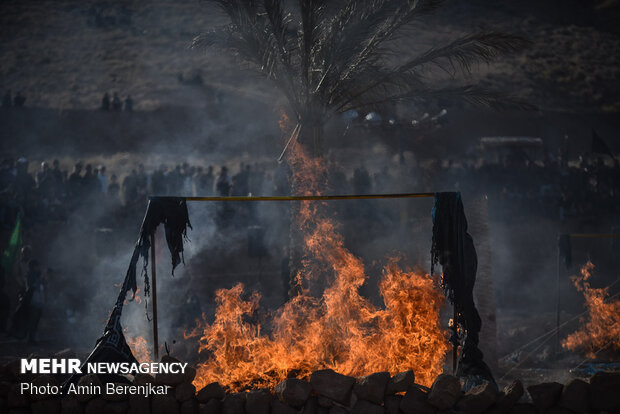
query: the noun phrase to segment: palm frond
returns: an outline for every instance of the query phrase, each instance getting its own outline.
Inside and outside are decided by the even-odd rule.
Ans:
[[[504,93],[479,87],[475,85],[465,85],[463,86],[453,86],[435,89],[426,87],[421,89],[415,88],[409,91],[394,95],[387,95],[379,97],[375,100],[349,106],[346,110],[352,109],[371,108],[374,106],[384,104],[389,102],[424,101],[431,99],[459,99],[470,105],[477,107],[484,107],[496,110],[524,110],[529,111],[536,110],[537,107],[517,97]]]
[[[447,68],[441,63],[446,60],[453,70],[458,70],[469,72],[473,63],[489,63],[500,55],[516,52],[522,50],[531,43],[521,36],[498,32],[485,32],[483,33],[477,33],[465,36],[453,41],[445,46],[437,48],[433,48],[401,65],[396,71],[404,72],[426,64],[434,64],[439,66],[443,69]]]

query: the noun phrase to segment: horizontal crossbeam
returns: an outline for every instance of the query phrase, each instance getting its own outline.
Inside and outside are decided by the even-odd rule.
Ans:
[[[270,201],[317,201],[340,200],[363,199],[385,199],[408,198],[425,198],[434,197],[435,193],[394,193],[390,194],[376,194],[354,195],[313,195],[291,196],[207,196],[185,197],[170,197],[173,198],[181,198],[190,201],[233,202],[247,202]],[[152,196],[151,199],[156,198],[168,198],[168,196]]]

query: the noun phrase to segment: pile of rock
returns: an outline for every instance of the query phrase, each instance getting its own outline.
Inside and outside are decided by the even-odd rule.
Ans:
[[[142,395],[83,395],[71,396],[21,395],[17,381],[24,381],[14,371],[15,366],[5,366],[0,377],[0,413],[36,413],[123,414],[127,413],[146,414],[399,414],[432,414],[455,413],[478,414],[532,414],[611,413],[620,412],[620,373],[598,373],[587,382],[576,378],[565,385],[553,382],[529,386],[526,391],[521,382],[517,380],[499,392],[492,384],[485,383],[463,393],[459,378],[446,374],[439,375],[430,388],[416,384],[414,371],[405,371],[392,376],[385,371],[363,377],[355,378],[339,374],[331,370],[314,371],[308,381],[295,378],[286,379],[273,390],[258,389],[247,392],[229,393],[218,383],[212,383],[197,391],[192,383],[196,373],[192,368],[184,374],[139,375],[133,381],[134,385],[150,384],[168,386],[166,395],[153,395],[147,398]],[[53,376],[43,375],[28,380],[41,385],[57,383]],[[88,375],[81,378],[78,384],[84,386],[101,384],[96,375]],[[177,362],[173,358],[166,356],[161,362]]]

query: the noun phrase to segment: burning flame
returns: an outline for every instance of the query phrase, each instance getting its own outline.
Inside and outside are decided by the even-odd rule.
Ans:
[[[131,337],[126,335],[126,341],[132,351],[133,355],[139,362],[144,363],[149,363],[154,362],[152,356],[151,352],[151,348],[145,338],[141,336]]]
[[[606,301],[609,296],[608,288],[593,288],[588,281],[595,266],[591,262],[587,262],[581,269],[581,275],[572,276],[571,279],[578,291],[582,292],[586,301],[585,305],[588,311],[587,316],[581,319],[581,327],[575,332],[569,335],[561,344],[566,348],[572,350],[583,350],[589,358],[594,358],[597,352],[608,347],[620,350],[620,300]]]
[[[379,288],[385,307],[379,308],[361,296],[358,291],[367,278],[362,260],[348,251],[334,221],[326,211],[324,203],[307,201],[300,204],[297,219],[303,234],[304,259],[295,279],[301,293],[291,299],[269,318],[261,318],[259,306],[260,296],[256,291],[246,296],[242,284],[217,291],[215,319],[211,324],[203,318],[186,338],[199,338],[199,352],[207,355],[207,360],[198,364],[194,385],[199,389],[209,383],[216,381],[234,391],[257,387],[274,387],[289,376],[306,378],[315,370],[329,368],[346,375],[358,376],[380,371],[398,372],[413,368],[418,383],[429,385],[441,371],[448,345],[439,317],[444,298],[435,279],[420,271],[405,271],[400,268],[397,259],[393,259],[385,266]],[[322,159],[313,159],[305,155],[300,144],[289,152],[295,186],[302,194],[319,194],[326,170]],[[325,277],[327,286],[320,297],[311,296],[307,284]]]

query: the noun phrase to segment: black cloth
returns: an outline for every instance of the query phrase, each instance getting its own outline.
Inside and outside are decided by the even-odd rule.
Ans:
[[[86,367],[88,363],[105,362],[119,362],[136,363],[137,361],[133,355],[132,352],[125,339],[120,321],[124,302],[127,294],[130,288],[128,276],[126,276],[115,305],[104,330],[103,336],[98,339],[93,350],[84,362],[81,367],[82,374],[73,374],[63,385],[63,392],[67,391],[70,384],[77,383],[82,376],[86,374]],[[128,382],[125,378],[115,374],[98,374],[99,379],[104,383],[113,382]]]
[[[455,308],[457,319],[454,323],[462,326],[465,332],[461,355],[458,364],[457,375],[461,377],[474,377],[495,383],[491,371],[483,360],[483,354],[478,347],[481,327],[481,319],[474,303],[473,292],[476,278],[477,264],[477,256],[472,237],[467,231],[467,223],[460,193],[456,192],[441,192],[435,194],[434,206],[432,214],[433,222],[433,230],[431,254],[431,274],[436,265],[441,264],[443,273],[442,284],[446,295]]]
[[[146,270],[150,245],[150,236],[160,223],[164,224],[167,243],[172,257],[172,271],[182,261],[183,241],[186,236],[187,227],[191,228],[185,198],[157,197],[150,200],[147,209],[141,228],[139,238],[135,246],[131,261],[115,305],[104,330],[103,336],[98,339],[92,352],[82,364],[82,373],[86,372],[85,368],[88,363],[99,362],[125,362],[132,363],[137,362],[125,339],[120,321],[123,307],[127,294],[131,290],[134,296],[137,289],[136,274],[136,266],[139,258],[144,257],[144,265],[145,283],[148,287],[148,275]],[[125,382],[126,378],[116,375],[99,375],[101,382]],[[83,374],[73,374],[62,386],[66,391],[71,383],[76,383]]]
[[[592,129],[591,134],[592,132],[591,151],[593,153],[604,154],[614,157],[613,153],[605,141],[596,133],[594,129]]]
[[[141,227],[139,239],[136,243],[127,273],[127,277],[129,280],[129,288],[133,291],[134,296],[137,289],[136,272],[137,262],[141,256],[144,260],[143,272],[145,277],[145,295],[149,295],[149,289],[148,276],[145,271],[148,263],[150,245],[150,235],[156,229],[159,224],[164,224],[165,234],[168,247],[171,254],[172,266],[172,274],[178,264],[182,262],[183,244],[188,226],[191,230],[191,225],[189,220],[186,202],[184,198],[176,197],[153,197],[149,202],[145,216]]]

